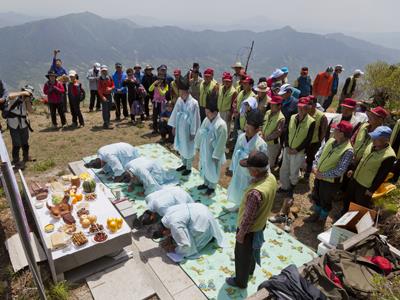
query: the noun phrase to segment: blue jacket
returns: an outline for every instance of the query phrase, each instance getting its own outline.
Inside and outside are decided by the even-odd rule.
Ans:
[[[134,75],[136,79],[138,82],[142,82],[142,81],[144,74],[145,73],[140,72],[138,73],[134,73]]]
[[[123,81],[127,78],[127,76],[125,72],[122,72],[121,76],[119,79],[117,72],[114,72],[113,76],[112,76],[114,83],[115,88],[114,89],[114,93],[118,92],[119,91],[126,95],[127,91],[126,87],[123,87],[122,85]]]
[[[50,68],[50,70],[55,72],[57,75],[57,77],[64,75],[67,75],[67,71],[62,67],[57,67],[56,62],[56,58],[53,58],[52,64]]]
[[[331,90],[333,95],[335,95],[337,92],[339,84],[339,77],[337,73],[335,71],[333,74],[333,79],[332,86]]]
[[[290,118],[292,115],[297,113],[298,111],[297,107],[298,101],[298,99],[292,96],[282,102],[282,112],[285,117],[287,123],[288,121],[289,123]]]
[[[309,96],[312,92],[312,82],[311,77],[307,75],[308,76],[300,76],[297,78],[297,82],[298,86],[297,87],[300,91],[300,97],[304,97]]]

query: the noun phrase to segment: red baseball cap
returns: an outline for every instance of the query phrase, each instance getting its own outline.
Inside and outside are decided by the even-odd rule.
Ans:
[[[334,124],[333,123],[332,128],[337,129],[341,132],[349,134],[351,134],[353,130],[353,127],[351,123],[343,120],[344,121],[338,122],[340,123]]]
[[[243,80],[240,81],[243,83],[250,83],[252,79],[250,76],[246,76]]]
[[[357,101],[351,98],[346,98],[341,105],[341,106],[346,107],[352,109],[354,109],[356,107],[357,103]]]
[[[222,80],[225,81],[232,81],[232,79],[233,79],[231,74],[228,72],[224,72],[223,75]]]
[[[310,101],[309,97],[301,97],[298,102],[298,106],[300,107],[304,107],[305,106],[310,105]]]
[[[174,75],[176,76],[181,75],[181,70],[179,69],[175,69],[173,72]]]
[[[385,119],[389,114],[385,109],[380,106],[376,107],[370,110],[369,112],[373,114],[378,117]]]
[[[205,68],[204,75],[205,76],[213,76],[214,74],[214,70],[211,68],[207,68],[206,70]]]
[[[272,96],[270,103],[271,104],[282,104],[283,100],[283,98],[279,96]]]

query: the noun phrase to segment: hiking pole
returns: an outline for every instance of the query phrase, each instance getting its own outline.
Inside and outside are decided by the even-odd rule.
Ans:
[[[254,45],[254,41],[253,39],[250,49],[249,54],[247,58],[245,69],[246,74],[247,72],[249,61],[250,60]]]

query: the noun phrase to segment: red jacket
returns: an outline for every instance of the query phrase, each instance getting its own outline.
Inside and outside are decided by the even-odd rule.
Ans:
[[[320,72],[316,77],[313,84],[312,91],[314,96],[324,96],[326,97],[331,95],[331,91],[333,80],[333,76],[328,74],[327,72]]]
[[[101,99],[106,96],[111,94],[114,88],[114,84],[113,79],[109,76],[107,76],[107,79],[103,79],[100,77],[98,81],[98,93]]]
[[[57,81],[56,80],[55,84],[50,84],[49,80],[48,82],[45,83],[43,91],[47,96],[48,100],[48,103],[52,103],[57,104],[62,103],[63,97],[63,95],[65,91],[63,84]]]

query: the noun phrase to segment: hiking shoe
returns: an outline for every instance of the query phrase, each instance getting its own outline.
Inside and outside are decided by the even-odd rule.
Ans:
[[[187,176],[191,174],[192,171],[190,170],[186,170],[182,172],[183,177],[184,176]]]
[[[182,171],[186,170],[186,166],[183,165],[179,167],[175,170],[179,172]]]
[[[230,286],[235,287],[242,289],[246,289],[248,287],[246,286],[241,286],[236,283],[236,281],[235,277],[229,277],[225,279],[226,284]]]
[[[213,189],[208,188],[206,192],[205,193],[206,196],[210,196],[214,194],[215,192],[215,190]]]
[[[319,219],[319,214],[318,214],[314,212],[313,214],[306,218],[304,220],[305,223],[314,223],[318,221]]]
[[[278,215],[273,216],[269,218],[269,221],[272,223],[282,223],[286,221],[287,220],[287,216],[282,214],[278,214]]]
[[[285,232],[290,233],[291,229],[291,224],[292,226],[293,220],[289,217],[287,217],[286,220],[285,224],[283,229],[284,229]]]
[[[289,188],[288,190],[284,189],[281,187],[277,190],[277,193],[283,194],[284,193],[289,193],[290,192]]]
[[[204,184],[203,184],[199,186],[198,185],[197,190],[203,190],[208,189],[208,186]]]

